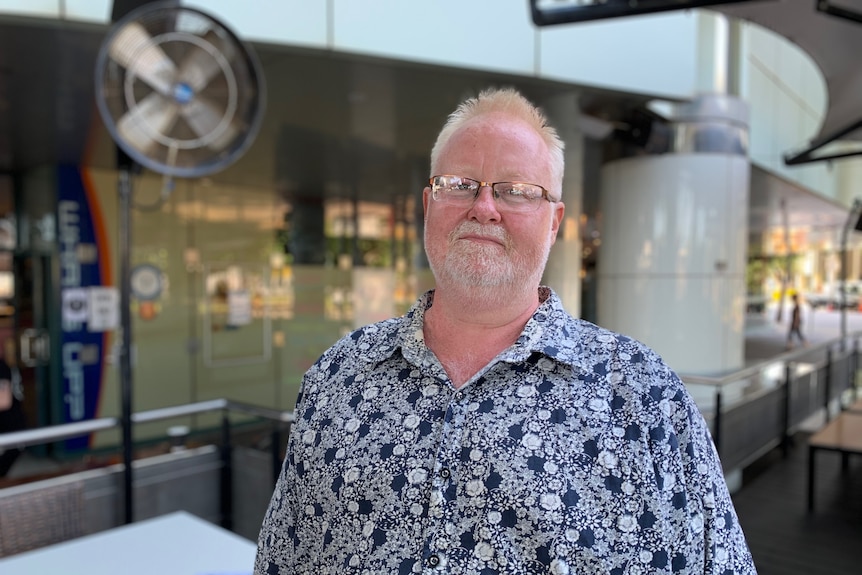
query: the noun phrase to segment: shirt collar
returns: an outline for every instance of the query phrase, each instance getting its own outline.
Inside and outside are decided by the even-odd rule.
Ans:
[[[515,344],[507,350],[501,358],[505,361],[523,361],[533,353],[537,353],[568,366],[586,368],[584,361],[585,354],[581,351],[581,342],[585,323],[572,317],[564,308],[561,300],[551,288],[544,286],[539,286],[539,306],[526,324]]]
[[[512,362],[525,361],[532,353],[539,353],[549,358],[573,367],[588,368],[584,363],[585,355],[580,348],[585,326],[592,325],[575,319],[564,309],[560,299],[550,287],[539,286],[540,304],[513,345],[501,355],[500,360]],[[373,328],[383,330],[379,344],[366,355],[367,362],[375,364],[384,361],[399,349],[406,360],[420,366],[430,352],[425,344],[423,328],[425,311],[432,306],[434,290],[430,290],[421,296],[404,316],[365,328],[366,332]]]

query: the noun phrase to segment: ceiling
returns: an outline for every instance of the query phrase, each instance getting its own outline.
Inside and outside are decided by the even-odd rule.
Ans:
[[[82,69],[81,63],[94,61],[100,37],[91,26],[53,25],[49,22],[24,19],[11,19],[0,22],[0,171],[10,171],[24,167],[42,165],[52,160],[64,163],[77,163],[82,157],[90,130],[92,112],[93,76],[91,71]]]
[[[436,134],[449,112],[467,95],[473,95],[488,85],[514,85],[538,103],[557,94],[574,92],[575,87],[536,79],[445,68],[274,45],[253,44],[265,76],[267,106],[261,129],[251,147],[237,162],[217,174],[218,182],[301,193],[308,188],[334,195],[354,195],[357,186],[365,188],[363,197],[381,193],[389,201],[398,170],[410,170],[417,163],[426,162]],[[94,99],[94,75],[100,44],[108,30],[106,26],[0,16],[0,172],[14,172],[57,163],[112,169],[116,166],[116,149],[99,116]],[[578,89],[584,105],[592,107],[599,101],[605,111],[618,107],[626,109],[644,104],[645,99],[601,90]]]
[[[796,44],[810,55],[825,77],[829,101],[826,116],[819,132],[806,149],[787,153],[786,160],[788,165],[861,154],[862,147],[833,146],[831,150],[821,150],[832,142],[862,141],[862,114],[858,103],[862,97],[862,71],[858,56],[862,51],[862,38],[859,33],[862,22],[862,0],[654,0],[639,2],[607,2],[603,0],[562,0],[558,2],[544,2],[540,0],[530,0],[533,21],[538,26],[632,17],[659,12],[703,8],[752,22],[771,30]]]
[[[848,209],[839,203],[804,189],[792,182],[752,164],[751,171],[751,188],[749,207],[749,231],[754,233],[765,231],[772,228],[782,228],[786,225],[790,228],[805,228],[815,235],[831,237],[845,225],[848,215]]]
[[[862,0],[747,0],[713,6],[709,9],[763,26],[796,44],[810,56],[822,73],[826,84],[828,103],[824,120],[819,130],[803,149],[785,150],[785,162],[790,165],[836,159],[859,154],[860,147],[855,142],[862,140],[862,70]],[[804,226],[816,231],[840,230],[848,223],[848,211],[845,206],[803,189],[789,181],[755,167],[752,174],[752,201],[750,207],[751,229],[784,226],[784,210],[781,206],[787,206],[789,226]],[[840,14],[818,10],[818,6]]]
[[[395,195],[414,194],[416,190],[403,188],[403,170],[426,173],[427,154],[445,117],[463,97],[491,84],[515,84],[530,98],[539,102],[556,94],[574,90],[572,86],[466,70],[456,70],[255,43],[266,81],[268,103],[262,128],[252,147],[233,165],[217,175],[221,184],[282,191],[286,196],[312,191],[338,197],[352,197],[359,189],[363,197],[389,201]],[[103,26],[10,17],[0,18],[0,174],[58,163],[113,169],[116,164],[116,150],[94,107],[94,70],[99,46],[108,28]],[[781,198],[790,209],[792,222],[822,229],[839,228],[846,217],[846,209],[783,179],[753,167],[750,229],[755,232],[781,223]],[[580,89],[585,109],[617,119],[646,102],[618,93]],[[775,5],[796,0],[766,0],[765,4]]]
[[[753,0],[712,6],[710,9],[758,24],[788,39],[809,54],[824,76],[828,97],[828,107],[820,131],[812,138],[811,153],[797,159],[808,161],[819,161],[827,155],[842,154],[843,149],[833,150],[821,149],[820,145],[834,141],[862,141],[862,76],[862,0]],[[807,150],[789,152],[790,158]],[[829,14],[817,6],[835,12]]]

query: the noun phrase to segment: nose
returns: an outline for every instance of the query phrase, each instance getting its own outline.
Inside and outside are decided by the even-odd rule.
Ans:
[[[468,214],[470,218],[480,223],[495,222],[501,220],[493,190],[491,186],[485,185],[480,188]]]

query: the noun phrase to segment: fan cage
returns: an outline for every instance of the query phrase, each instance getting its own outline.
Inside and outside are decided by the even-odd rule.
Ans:
[[[260,127],[264,106],[264,82],[255,53],[221,22],[197,9],[164,3],[146,6],[130,13],[112,27],[101,46],[96,67],[96,98],[100,113],[114,141],[137,163],[161,174],[180,177],[200,177],[225,168],[241,156],[254,139]]]

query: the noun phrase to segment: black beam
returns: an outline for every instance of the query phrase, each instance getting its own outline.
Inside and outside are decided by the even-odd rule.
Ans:
[[[152,1],[153,0],[113,0],[111,15],[111,21],[115,22],[121,19],[131,12],[143,6]]]
[[[725,4],[748,2],[753,0],[608,0],[587,4],[568,5],[538,6],[543,0],[530,0],[530,6],[533,23],[537,26],[543,26],[624,17],[666,11],[690,9]]]
[[[825,155],[815,156],[814,153],[828,144],[837,140],[861,128],[862,128],[862,117],[847,126],[825,136],[811,142],[808,147],[801,151],[784,155],[784,162],[787,166],[814,162],[845,158],[860,155],[862,155],[862,150],[854,151],[839,152]]]
[[[816,5],[816,9],[821,12],[858,23],[862,23],[862,14],[843,8],[833,5],[827,0],[817,0]]]

